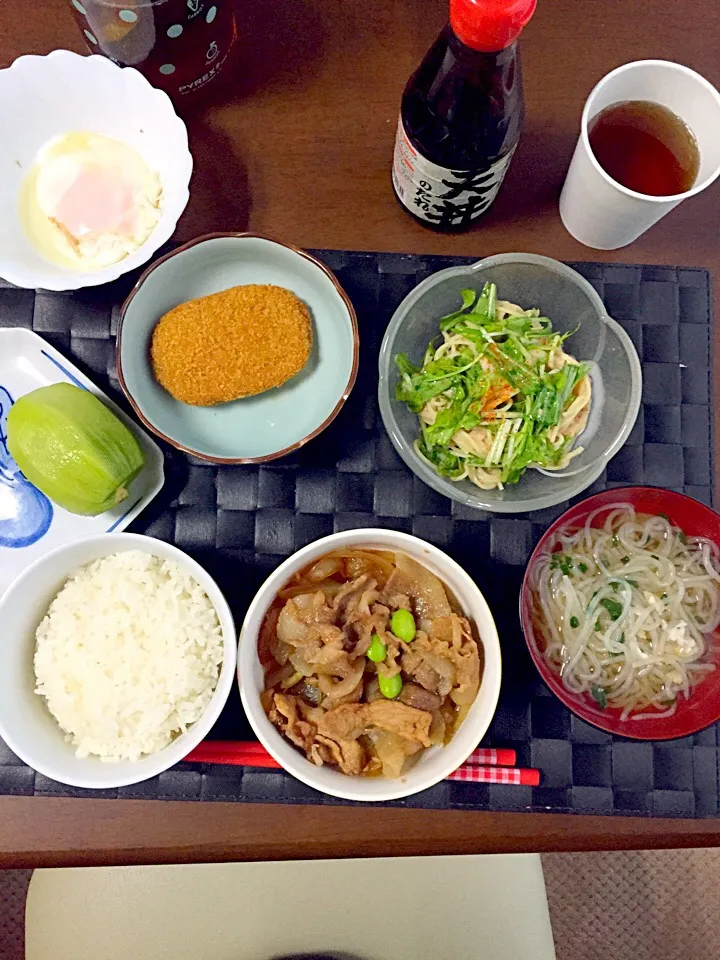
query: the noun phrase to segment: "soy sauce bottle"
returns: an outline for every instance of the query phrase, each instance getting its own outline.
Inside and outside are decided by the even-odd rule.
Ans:
[[[524,112],[523,89],[516,39],[533,14],[537,0],[450,0],[450,21],[407,84],[403,94],[393,162],[392,182],[399,201],[422,225],[454,231],[469,228],[491,205],[499,190],[519,139]]]

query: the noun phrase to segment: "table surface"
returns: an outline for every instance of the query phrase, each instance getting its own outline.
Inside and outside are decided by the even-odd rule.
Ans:
[[[198,106],[186,117],[196,168],[188,207],[175,234],[181,241],[206,232],[254,230],[300,246],[482,256],[505,251],[535,252],[559,258],[708,267],[720,290],[719,184],[683,205],[627,249],[599,253],[579,245],[565,232],[556,209],[559,192],[577,135],[583,102],[598,78],[623,62],[658,57],[685,63],[720,87],[720,62],[717,58],[716,0],[696,0],[692,22],[679,22],[679,0],[654,0],[651,15],[644,0],[542,0],[522,39],[527,114],[524,134],[501,194],[491,211],[474,230],[459,236],[439,235],[416,224],[394,200],[389,171],[402,86],[444,24],[446,0],[237,0],[240,36],[237,65],[225,77],[214,101]],[[720,821],[699,821],[300,806],[45,799],[0,797],[0,867],[204,861],[720,845]],[[66,0],[46,0],[41,4],[5,5],[0,13],[0,68],[22,53],[43,54],[60,47],[85,52]]]

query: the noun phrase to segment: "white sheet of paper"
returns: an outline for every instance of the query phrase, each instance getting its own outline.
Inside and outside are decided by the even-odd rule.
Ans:
[[[332,955],[347,960],[556,960],[539,854],[469,856],[65,869],[35,871],[30,885],[26,914],[26,960],[269,960],[292,954]]]

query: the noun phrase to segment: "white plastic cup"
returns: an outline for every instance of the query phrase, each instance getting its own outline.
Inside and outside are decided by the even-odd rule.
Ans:
[[[597,249],[617,249],[632,242],[682,201],[703,191],[720,175],[720,94],[704,77],[684,66],[664,60],[646,60],[628,63],[607,74],[595,87],[586,101],[582,116],[581,131],[560,198],[560,215],[566,229],[581,243]],[[589,124],[602,110],[612,104],[631,100],[653,101],[667,107],[688,125],[696,137],[700,155],[700,165],[695,184],[687,192],[665,197],[645,195],[624,187],[609,176],[599,164],[591,149],[588,133]]]

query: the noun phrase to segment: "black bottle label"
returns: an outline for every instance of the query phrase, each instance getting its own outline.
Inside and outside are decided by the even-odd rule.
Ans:
[[[456,227],[466,225],[486,211],[497,195],[513,155],[514,149],[497,161],[483,169],[459,170],[442,167],[425,158],[411,143],[400,118],[398,125],[393,162],[393,184],[400,201],[417,217],[435,225]]]

